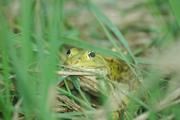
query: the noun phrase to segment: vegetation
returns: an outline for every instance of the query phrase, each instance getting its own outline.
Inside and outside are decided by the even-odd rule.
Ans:
[[[90,120],[97,119],[111,119],[144,120],[148,119],[153,120],[159,119],[176,120],[180,119],[180,94],[179,73],[180,69],[179,42],[180,36],[179,32],[180,16],[178,5],[180,4],[179,0],[134,0],[133,2],[127,1],[109,0],[103,1],[85,0],[13,0],[1,0],[0,3],[0,93],[0,120],[36,119],[43,120],[68,119],[85,119]],[[132,71],[141,82],[141,84],[136,91],[136,93],[128,93],[128,105],[120,111],[120,117],[115,117],[116,112],[121,108],[116,104],[115,99],[121,100],[118,97],[109,95],[108,86],[99,90],[106,95],[101,95],[92,102],[89,98],[90,96],[80,86],[78,77],[71,76],[70,78],[76,88],[76,92],[72,91],[71,86],[65,77],[56,73],[62,71],[67,49],[73,47],[96,52],[106,57],[122,60],[130,67]],[[106,79],[99,75],[100,79]]]

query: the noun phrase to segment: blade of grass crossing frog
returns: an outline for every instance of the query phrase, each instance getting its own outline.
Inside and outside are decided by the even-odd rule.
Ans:
[[[119,46],[118,46],[116,41],[115,40],[115,39],[109,32],[105,26],[101,21],[99,17],[100,16],[98,16],[95,14],[94,14],[99,23],[102,27],[105,33],[111,42],[117,50],[119,50]]]
[[[104,23],[109,29],[113,31],[116,36],[123,46],[126,48],[135,64],[137,64],[137,62],[133,54],[130,49],[126,39],[125,39],[121,33],[117,28],[115,25],[113,25],[111,21],[97,8],[94,4],[89,2],[88,5],[93,14],[98,18],[102,25]],[[125,55],[121,54],[119,55],[121,55],[120,58],[121,59],[125,61],[126,61],[126,62],[134,74],[138,77],[138,76],[135,70],[132,66],[131,62],[130,62]]]
[[[72,94],[70,88],[69,89],[69,85],[67,81],[68,80],[64,80],[65,87],[68,93],[69,91],[69,94]]]
[[[122,60],[124,58],[122,57],[116,52],[114,52],[110,50],[103,48],[101,48],[99,47],[86,42],[84,41],[86,40],[81,40],[77,38],[72,38],[64,36],[63,35],[64,43],[64,44],[69,45],[75,46],[75,47],[79,48],[92,50],[98,52],[103,55],[114,57],[116,58],[121,57]]]
[[[94,110],[94,108],[93,108],[88,104],[79,98],[71,94],[68,94],[70,93],[60,88],[58,88],[58,90],[60,93],[65,95],[73,99],[78,102],[85,107],[90,110]]]
[[[123,46],[125,47],[131,56],[134,62],[136,63],[135,57],[134,56],[130,49],[126,39],[124,38],[122,34],[115,25],[113,25],[111,21],[95,6],[96,5],[91,2],[88,2],[88,6],[94,15],[95,13],[95,15],[100,17],[98,18],[111,30],[113,31],[111,32],[115,32],[114,33]]]
[[[85,95],[81,89],[80,84],[80,79],[74,76],[72,76],[72,81],[76,89],[77,89],[81,96],[87,104],[89,104],[90,107],[91,105]]]
[[[120,50],[118,45],[117,44],[117,43],[114,38],[109,32],[105,26],[101,21],[97,15],[95,15],[98,21],[102,27],[105,32],[105,33],[109,39],[116,49],[118,52]],[[122,56],[121,51],[119,54]]]
[[[101,21],[99,18],[100,17],[95,14],[96,17],[102,27],[109,39],[118,51],[120,50],[121,51],[119,48],[119,47],[113,37],[109,32],[105,26]],[[121,57],[120,58],[125,61],[126,61],[126,62],[128,65],[132,70],[135,74],[136,74],[135,70],[132,68],[131,64],[124,54],[123,54],[120,52],[118,52]],[[136,61],[136,63],[137,63],[137,62]]]

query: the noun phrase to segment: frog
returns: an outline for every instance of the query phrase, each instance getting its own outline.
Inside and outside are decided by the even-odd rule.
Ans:
[[[119,105],[119,102],[117,106],[120,106],[120,109],[123,109],[128,103],[128,99],[126,95],[124,93],[128,90],[127,94],[130,91],[135,89],[134,85],[135,86],[138,87],[133,83],[137,83],[136,78],[136,77],[129,66],[126,62],[122,60],[104,56],[94,51],[85,50],[77,48],[71,48],[66,51],[66,58],[64,64],[67,68],[69,68],[73,71],[77,71],[78,70],[88,72],[95,72],[94,76],[96,76],[98,72],[100,75],[104,76],[109,80],[107,81],[112,81],[116,83],[122,83],[122,84],[117,86],[121,89],[121,92],[123,88],[123,93],[120,93],[118,90],[114,91],[112,89],[108,90],[110,91],[108,96],[111,95],[110,99],[111,98],[112,98],[116,101],[116,95],[122,99],[124,100]],[[97,85],[99,81],[95,79],[88,75],[87,76],[82,74],[77,76],[80,78],[80,85],[82,88],[87,89],[88,92],[91,91],[90,94],[97,96],[100,96],[99,91],[102,92],[102,90],[99,90],[99,86]],[[119,111],[119,107],[118,109],[112,112],[114,120],[119,119],[120,112]],[[117,101],[120,101],[118,97]],[[112,102],[112,103],[116,103],[116,102]],[[125,86],[127,85],[128,87]]]
[[[68,49],[66,53],[66,59],[64,64],[70,67],[78,68],[86,70],[92,70],[96,72],[101,72],[105,76],[111,80],[123,83],[129,83],[129,81],[133,81],[135,77],[135,76],[126,62],[120,59],[116,59],[102,56],[102,55],[97,53],[93,51],[84,50],[76,48],[70,48],[72,49]]]

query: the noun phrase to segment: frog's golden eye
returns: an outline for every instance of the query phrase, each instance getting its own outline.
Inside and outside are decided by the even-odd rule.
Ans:
[[[69,48],[66,53],[68,56],[71,54],[71,50]]]
[[[91,51],[93,52],[89,52],[88,55],[89,58],[94,58],[96,56],[95,52]]]

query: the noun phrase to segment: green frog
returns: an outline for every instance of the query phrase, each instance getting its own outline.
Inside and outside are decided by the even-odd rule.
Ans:
[[[132,90],[135,90],[136,87],[138,82],[135,75],[134,74],[131,70],[129,66],[122,60],[106,57],[102,56],[102,55],[97,53],[93,51],[84,50],[76,48],[72,48],[66,51],[66,59],[64,63],[64,66],[70,69],[69,73],[72,75],[76,75],[72,72],[75,71],[83,71],[87,72],[94,73],[94,76],[96,76],[96,74],[106,77],[109,81],[111,81],[115,83],[119,83],[122,85],[116,85],[122,90],[127,91],[127,93]],[[92,91],[94,96],[94,93],[98,93],[98,91],[102,91],[103,90],[99,90],[99,86],[97,84],[100,82],[96,79],[95,79],[89,74],[78,73],[78,75],[80,79],[80,86],[83,88],[88,89],[85,91]],[[121,94],[117,97],[121,96],[123,100],[124,101],[128,101],[126,95],[119,93]],[[113,93],[113,91],[111,88],[110,93],[112,96],[112,98],[116,99],[116,92]],[[113,112],[114,115],[114,113],[116,114],[118,112]],[[122,108],[122,104],[120,105],[121,107],[119,108]]]
[[[132,83],[130,82],[135,80],[135,76],[133,72],[132,72],[130,68],[123,60],[119,60],[111,58],[105,57],[93,51],[89,51],[76,48],[72,48],[67,51],[67,56],[65,61],[65,65],[66,65],[73,68],[77,68],[85,70],[93,71],[96,73],[100,73],[109,78],[110,80],[119,82],[131,84]]]

